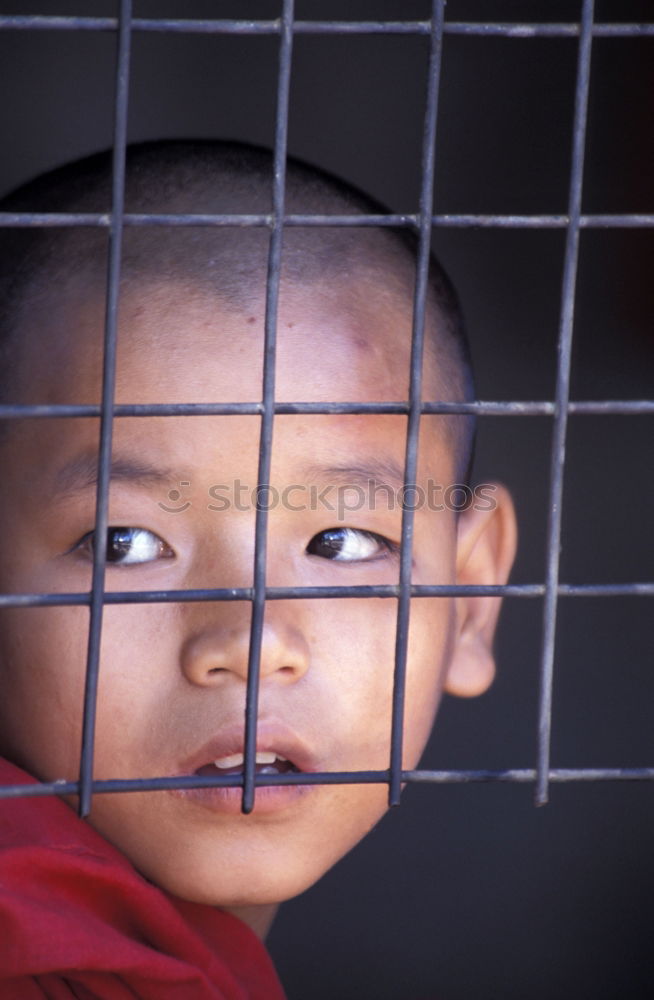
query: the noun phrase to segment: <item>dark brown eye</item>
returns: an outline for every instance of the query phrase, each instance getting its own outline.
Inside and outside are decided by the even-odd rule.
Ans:
[[[347,527],[329,529],[314,536],[309,543],[306,550],[308,554],[331,560],[353,562],[374,560],[397,550],[396,546],[386,538],[371,532]]]
[[[144,564],[162,558],[171,558],[174,554],[167,544],[156,534],[146,529],[120,526],[107,528],[107,537],[106,560],[108,564],[123,565]],[[91,532],[84,537],[79,547],[85,547],[92,552],[95,534]]]

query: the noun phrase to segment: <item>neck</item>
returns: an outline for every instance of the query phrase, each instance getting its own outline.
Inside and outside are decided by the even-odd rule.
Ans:
[[[225,911],[230,913],[248,925],[261,940],[264,940],[270,929],[278,908],[278,904],[263,904],[238,907],[224,907]]]

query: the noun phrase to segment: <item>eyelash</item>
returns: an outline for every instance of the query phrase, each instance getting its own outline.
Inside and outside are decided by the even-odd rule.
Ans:
[[[315,535],[305,548],[308,554],[332,561],[356,563],[374,561],[397,555],[399,548],[397,544],[384,537],[373,532],[347,527],[328,529]],[[124,526],[110,526],[107,530],[107,564],[115,566],[142,565],[152,562],[160,558],[171,558],[174,554],[166,542],[153,532],[147,529]],[[95,531],[90,531],[75,546],[73,551],[80,551],[92,558],[94,545]],[[154,551],[145,558],[127,558],[132,554],[129,549],[135,541],[143,550],[148,540],[151,546],[154,540]],[[347,558],[342,555],[348,544],[355,549],[353,557]],[[366,546],[373,546],[376,550],[373,554],[366,551]],[[113,559],[115,544],[119,547],[117,557]]]
[[[308,554],[340,562],[371,562],[397,555],[399,551],[399,545],[384,537],[373,532],[347,527],[328,529],[315,535],[308,544],[306,550]],[[361,547],[362,542],[372,544],[378,549],[374,555],[360,555],[353,558],[338,558],[342,550],[337,545],[338,541]],[[322,543],[323,551],[317,551]]]
[[[153,532],[146,529],[127,526],[110,526],[107,530],[107,564],[112,566],[143,565],[154,561],[159,558],[170,558],[175,555],[166,542]],[[130,544],[134,545],[134,540],[138,539],[137,543],[143,549],[147,540],[153,540],[155,551],[146,558],[124,558],[130,555],[129,548],[130,542],[126,540],[129,535],[133,536]],[[86,534],[75,546],[73,551],[80,551],[92,558],[94,549],[95,531],[91,531]],[[118,552],[118,558],[111,558],[114,554],[113,548],[115,544],[122,545],[123,552]],[[122,534],[122,544],[120,539]]]

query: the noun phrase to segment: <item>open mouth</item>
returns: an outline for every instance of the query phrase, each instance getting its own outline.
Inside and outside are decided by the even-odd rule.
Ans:
[[[274,751],[257,751],[255,773],[259,775],[270,775],[283,774],[292,772],[299,773],[299,769],[289,760]],[[219,758],[196,769],[194,773],[200,776],[214,776],[218,774],[233,775],[243,773],[244,763],[244,753],[234,753]]]
[[[255,755],[255,777],[263,780],[256,783],[256,799],[253,810],[258,818],[296,808],[303,799],[309,801],[315,793],[315,785],[292,781],[293,774],[305,774],[319,770],[322,763],[291,730],[277,723],[261,719],[258,727],[260,743]],[[242,724],[225,727],[220,735],[206,743],[194,756],[181,764],[178,771],[180,775],[194,775],[200,778],[218,779],[222,776],[233,779],[229,784],[220,783],[181,788],[170,793],[186,802],[191,802],[216,813],[239,815],[243,812],[243,778],[245,766]],[[275,778],[291,775],[290,780],[276,782]]]

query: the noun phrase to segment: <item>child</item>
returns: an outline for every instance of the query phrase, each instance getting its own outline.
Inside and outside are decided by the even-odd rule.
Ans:
[[[280,902],[308,888],[371,828],[386,810],[388,790],[384,784],[259,786],[252,814],[242,814],[239,787],[96,794],[88,825],[74,815],[75,797],[1,801],[0,897],[2,997],[281,997],[281,988],[260,942]],[[104,608],[94,773],[96,779],[241,773],[251,607],[248,601],[112,604]],[[261,393],[268,231],[263,227],[149,227],[125,227],[120,295],[116,403],[259,402]],[[105,589],[139,591],[252,586],[259,415],[120,417],[114,425]],[[415,248],[406,234],[373,228],[290,227],[285,230],[277,328],[276,399],[286,401],[403,401],[408,397]],[[388,768],[397,605],[387,598],[269,600],[263,629],[256,768],[262,773],[382,770]],[[397,584],[406,421],[402,414],[278,415],[274,420],[266,583],[270,587]],[[98,404],[101,395],[106,235],[97,228],[3,231],[3,403]],[[3,476],[0,499],[4,536],[0,589],[3,593],[88,591],[91,585],[98,436],[97,418],[6,421],[0,436]],[[0,618],[0,750],[6,758],[0,784],[77,779],[88,630],[86,607],[3,608]],[[442,500],[465,473],[471,449],[470,417],[423,416],[421,424],[412,580],[417,584],[492,584],[505,582],[516,546],[511,501],[501,487],[461,512]],[[493,677],[492,641],[499,599],[457,597],[412,600],[404,722],[404,768],[416,767],[444,690],[467,697],[484,691]],[[270,213],[270,155],[251,148],[205,141],[138,145],[127,153],[127,212]],[[422,398],[455,401],[472,392],[457,303],[445,275],[433,261],[428,298]],[[45,176],[5,203],[4,210],[102,212],[110,210],[111,158],[101,154]],[[290,162],[287,179],[287,213],[358,214],[379,210],[362,196],[318,171]]]

